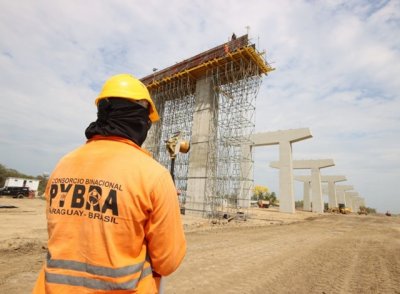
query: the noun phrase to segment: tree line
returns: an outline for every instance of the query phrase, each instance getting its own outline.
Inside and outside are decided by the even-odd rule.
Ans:
[[[253,200],[264,200],[269,201],[271,205],[277,205],[278,203],[277,197],[275,192],[269,192],[269,191],[268,187],[259,185],[256,185],[253,189],[252,201]]]
[[[27,175],[18,171],[14,169],[9,168],[2,164],[0,164],[0,187],[4,187],[6,179],[9,177],[22,178],[39,180],[38,193],[41,196],[44,192],[45,188],[47,184],[48,179],[46,175],[41,175],[35,176]]]

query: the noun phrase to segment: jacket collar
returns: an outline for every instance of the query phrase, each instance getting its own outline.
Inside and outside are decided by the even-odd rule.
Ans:
[[[108,136],[96,135],[91,138],[92,139],[87,140],[86,144],[87,143],[89,143],[93,141],[106,140],[111,141],[115,141],[127,144],[141,151],[147,155],[151,157],[152,157],[151,153],[147,150],[139,146],[131,140],[122,137],[116,136]]]

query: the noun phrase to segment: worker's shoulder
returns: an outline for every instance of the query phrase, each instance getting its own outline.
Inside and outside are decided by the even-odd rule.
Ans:
[[[138,173],[146,177],[146,181],[153,181],[155,183],[165,177],[169,177],[169,171],[162,165],[157,161],[150,155],[146,153],[143,149],[132,148],[123,152],[118,155],[120,163],[123,163],[127,170],[131,170],[133,175],[133,173]]]
[[[149,154],[146,151],[142,150],[135,149],[128,151],[133,155],[128,158],[133,161],[141,164],[141,166],[149,168],[154,169],[154,168],[162,170],[166,170],[164,166],[162,165],[157,161]]]
[[[117,162],[122,163],[135,169],[151,170],[154,173],[162,173],[168,170],[152,157],[147,151],[136,145],[127,144],[123,142],[113,141],[109,141],[109,144],[115,145],[111,148],[107,148],[110,153],[110,157]]]
[[[148,175],[150,171],[153,176],[157,177],[165,173],[169,173],[167,169],[153,158],[148,152],[136,145],[133,145],[111,140],[97,140],[99,141],[90,142],[90,144],[84,144],[66,154],[61,158],[56,167],[68,165],[83,165],[88,164],[91,166],[112,168],[113,170],[122,169],[126,171],[136,171],[143,172]]]
[[[100,162],[114,162],[118,163],[125,162],[127,163],[141,161],[146,162],[147,165],[159,165],[148,152],[128,140],[120,141],[109,139],[110,140],[104,139],[100,140],[96,140],[90,141],[76,148],[63,156],[61,160],[83,160],[87,159],[96,160]]]
[[[147,165],[151,165],[155,167],[164,168],[163,166],[153,159],[149,152],[128,140],[121,140],[121,141],[109,139],[110,140],[105,139],[101,140],[94,140],[80,146],[66,154],[63,158],[75,158],[79,159],[86,158],[95,158],[99,159],[112,161],[113,160],[118,161],[122,160],[126,162],[135,161],[145,162]]]

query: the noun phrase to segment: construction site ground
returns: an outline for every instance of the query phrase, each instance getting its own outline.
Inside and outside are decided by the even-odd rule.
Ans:
[[[389,217],[378,215],[347,215],[317,214],[299,211],[294,214],[279,213],[276,208],[263,209],[253,208],[248,211],[248,218],[228,221],[224,219],[213,224],[206,219],[190,215],[182,216],[188,244],[187,254],[180,268],[173,274],[165,279],[165,293],[370,293],[400,293],[400,217],[396,216]],[[13,206],[17,208],[0,208],[0,292],[10,294],[30,293],[46,253],[46,237],[45,202],[40,199],[15,199],[1,197],[0,206]]]

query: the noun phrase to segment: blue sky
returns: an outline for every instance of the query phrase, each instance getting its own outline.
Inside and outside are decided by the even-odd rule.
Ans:
[[[0,85],[2,91],[0,113],[0,163],[25,173],[35,175],[51,171],[61,156],[84,142],[84,128],[97,117],[93,102],[104,80],[111,75],[125,71],[141,77],[152,72],[152,68],[163,68],[227,41],[233,31],[238,35],[246,34],[246,26],[250,27],[250,36],[259,48],[266,51],[267,60],[277,69],[264,79],[257,100],[256,131],[260,132],[309,127],[314,138],[293,144],[293,159],[311,159],[332,158],[337,166],[321,170],[323,174],[344,174],[348,180],[339,184],[353,185],[370,206],[382,211],[400,212],[400,196],[398,185],[400,171],[400,1],[252,1],[123,1],[78,1],[22,0],[0,2]],[[278,160],[278,148],[273,146],[255,149],[255,183],[268,186],[273,192],[278,190],[278,171],[269,168],[269,161]],[[295,183],[296,199],[301,199],[302,188],[300,183]]]

